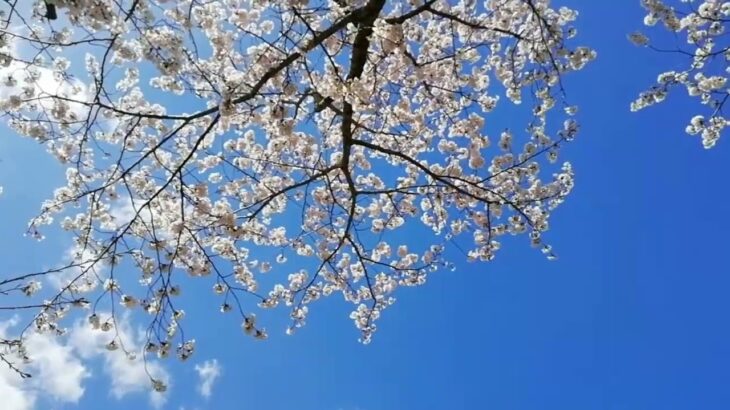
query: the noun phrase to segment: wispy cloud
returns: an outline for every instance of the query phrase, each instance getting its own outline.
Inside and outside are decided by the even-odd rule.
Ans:
[[[196,365],[195,369],[198,373],[200,383],[198,386],[198,390],[201,395],[206,398],[210,397],[212,393],[212,388],[214,383],[221,373],[221,368],[216,359],[215,359],[205,361],[202,365]]]

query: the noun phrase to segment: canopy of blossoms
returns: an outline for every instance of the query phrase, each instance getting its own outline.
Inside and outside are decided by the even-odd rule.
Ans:
[[[1,109],[11,129],[42,144],[65,169],[65,181],[29,223],[28,234],[40,240],[53,223],[74,237],[69,262],[39,272],[5,275],[0,282],[3,295],[25,294],[36,302],[18,307],[34,311],[31,323],[17,338],[5,340],[1,359],[17,370],[15,356],[28,357],[22,342],[26,331],[63,333],[62,318],[78,307],[92,328],[108,333],[108,350],[127,350],[115,331],[120,309],[138,310],[147,314],[145,355],[191,357],[196,341],[182,331],[185,307],[177,296],[190,287],[209,289],[219,296],[220,311],[239,314],[244,333],[265,340],[265,324],[256,320],[255,310],[283,307],[290,316],[289,334],[305,324],[312,303],[336,295],[353,305],[349,313],[365,344],[371,340],[382,311],[394,303],[397,288],[423,285],[429,273],[451,267],[449,248],[458,249],[469,261],[492,261],[506,235],[522,235],[550,259],[556,256],[543,239],[552,212],[572,190],[575,178],[569,162],[558,161],[561,146],[575,138],[579,128],[561,80],[565,74],[582,68],[597,56],[593,50],[575,43],[577,12],[545,0],[217,0],[50,0],[24,4],[8,0],[0,25]],[[689,69],[667,72],[630,107],[634,111],[663,100],[672,86],[682,85],[711,111],[692,120],[687,132],[701,135],[706,148],[714,145],[726,123],[721,109],[727,97],[726,84],[728,49],[719,45],[730,10],[730,2],[685,2],[689,11],[683,14],[659,0],[643,0],[647,25],[663,24],[669,30],[685,34],[692,49]],[[500,130],[490,124],[503,105],[525,117],[523,127]],[[638,32],[629,36],[638,45],[651,46],[650,38]],[[165,391],[164,382],[152,379],[154,390]]]

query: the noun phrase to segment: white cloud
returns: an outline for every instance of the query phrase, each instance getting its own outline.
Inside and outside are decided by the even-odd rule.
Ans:
[[[117,320],[117,334],[128,352],[133,352],[140,356],[132,361],[122,350],[112,351],[106,350],[105,345],[114,337],[115,333],[94,330],[83,320],[77,321],[64,337],[42,334],[31,334],[26,339],[26,348],[32,361],[23,369],[32,374],[32,379],[21,379],[19,375],[4,365],[0,366],[0,407],[4,409],[19,410],[35,410],[37,401],[43,396],[58,402],[77,403],[85,392],[84,383],[92,374],[86,365],[96,359],[101,359],[103,372],[109,376],[110,386],[110,394],[117,399],[121,399],[130,394],[148,393],[151,406],[158,409],[166,403],[167,395],[152,391],[150,375],[170,386],[170,377],[159,361],[148,359],[146,365],[141,356],[142,337],[141,332],[134,332],[128,316],[123,316]],[[0,321],[0,338],[9,338],[12,330],[18,323],[17,317],[4,321]]]
[[[26,346],[32,361],[32,371],[38,375],[33,378],[35,384],[47,394],[59,401],[75,403],[83,396],[85,390],[83,386],[84,379],[89,377],[90,373],[73,352],[73,347],[61,344],[59,338],[51,335],[35,333],[26,340]]]
[[[0,396],[2,399],[2,404],[4,408],[15,410],[33,410],[37,395],[36,391],[29,389],[29,385],[5,365],[0,368]]]
[[[128,196],[122,196],[119,200],[112,202],[109,211],[114,220],[114,224],[118,228],[122,228],[132,221],[136,217],[136,221],[144,224],[147,226],[155,225],[155,236],[159,239],[167,239],[174,236],[168,230],[170,225],[164,221],[169,220],[169,216],[161,214],[161,208],[167,211],[173,210],[177,213],[179,209],[179,204],[174,201],[166,201],[161,204],[157,201],[153,206],[149,206],[145,200],[139,199],[133,199]],[[185,204],[185,213],[191,213],[193,210],[193,205]]]
[[[21,378],[3,363],[0,367],[0,395],[3,405],[10,409],[19,410],[29,410],[33,409],[36,399],[36,392],[31,389],[31,385]],[[12,319],[0,322],[0,338],[8,338],[8,330],[17,324],[17,318],[10,318]]]
[[[66,288],[72,280],[75,280],[75,290],[79,292],[88,292],[92,291],[98,286],[100,278],[104,278],[103,268],[106,267],[106,263],[102,260],[96,262],[97,256],[87,248],[80,251],[76,250],[78,246],[74,245],[67,249],[62,261],[63,266],[74,262],[77,266],[47,275],[45,277],[52,289],[60,290]]]
[[[74,81],[74,85],[70,85],[66,82],[62,82],[54,78],[53,70],[43,67],[34,67],[38,74],[38,78],[28,82],[25,81],[27,68],[25,64],[14,62],[8,67],[4,68],[0,68],[0,78],[5,79],[14,78],[17,84],[11,86],[4,82],[0,84],[0,101],[6,102],[12,96],[20,96],[22,92],[22,87],[28,86],[34,89],[34,97],[39,98],[36,102],[47,112],[51,112],[54,106],[54,96],[62,95],[76,102],[68,102],[68,111],[75,114],[76,118],[83,119],[88,112],[88,108],[84,103],[90,101],[92,97],[86,90],[82,83],[78,81]]]
[[[152,220],[149,208],[139,209],[146,203],[142,200],[133,200],[129,197],[125,196],[118,201],[110,208],[109,213],[114,219],[115,225],[120,228],[131,222],[138,210],[140,214],[138,218],[146,224],[149,224]]]
[[[212,393],[212,388],[214,383],[221,373],[221,368],[216,359],[206,361],[201,365],[196,365],[195,368],[198,374],[200,381],[198,388],[199,393],[205,398],[209,398]]]
[[[4,408],[16,410],[30,410],[34,408],[36,400],[41,394],[46,395],[60,402],[75,403],[84,395],[83,381],[91,375],[88,370],[74,353],[72,347],[64,343],[66,339],[46,334],[36,334],[30,335],[25,341],[31,360],[26,369],[34,376],[30,379],[21,379],[17,373],[5,366],[0,369],[0,396]],[[0,323],[0,337],[7,338],[10,330],[19,323],[16,317]]]
[[[69,110],[82,119],[89,109],[84,103],[93,101],[93,96],[86,85],[77,78],[61,80],[54,74],[54,70],[46,66],[21,62],[32,60],[33,56],[29,51],[28,43],[12,37],[2,49],[2,53],[11,55],[15,60],[5,67],[0,67],[0,92],[0,100],[6,100],[13,95],[21,95],[23,86],[34,88],[34,97],[42,97],[38,102],[45,110],[51,110],[53,106],[53,101],[50,97],[58,95],[63,95],[69,98],[83,103],[69,103]],[[21,26],[16,26],[9,29],[9,32],[28,35],[28,30]],[[37,76],[31,79],[28,75],[29,68],[36,72]],[[73,56],[65,52],[64,56],[73,60]],[[10,78],[14,78],[15,82],[9,82]]]
[[[111,395],[117,399],[121,399],[127,395],[148,392],[151,404],[156,408],[162,407],[166,400],[166,395],[152,391],[150,375],[168,385],[170,384],[170,376],[158,361],[148,359],[146,364],[142,357],[142,338],[138,337],[133,330],[128,317],[117,318],[117,328],[118,336],[127,351],[138,356],[133,359],[127,356],[121,349],[116,351],[108,351],[104,346],[112,339],[113,333],[93,329],[85,323],[80,321],[75,324],[72,330],[70,343],[75,347],[84,358],[102,357],[104,362],[103,369],[110,379],[111,384],[110,389]]]

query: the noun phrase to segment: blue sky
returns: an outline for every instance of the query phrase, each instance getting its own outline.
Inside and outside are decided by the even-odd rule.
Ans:
[[[237,318],[217,317],[217,305],[200,303],[200,309],[187,309],[189,326],[200,346],[190,364],[167,363],[174,381],[165,409],[291,409],[336,410],[485,408],[494,409],[730,409],[730,297],[730,270],[726,260],[730,222],[726,216],[730,140],[722,139],[713,150],[704,150],[698,137],[689,137],[682,131],[698,107],[681,93],[671,96],[668,102],[638,113],[629,113],[628,104],[664,70],[680,67],[681,59],[631,46],[625,35],[641,27],[643,12],[637,0],[595,1],[560,1],[579,10],[579,41],[596,49],[599,57],[584,70],[565,79],[570,101],[580,106],[581,135],[561,155],[573,163],[578,185],[568,200],[554,213],[548,238],[560,258],[551,263],[522,240],[506,245],[492,264],[468,264],[456,258],[457,271],[434,274],[423,288],[399,290],[397,305],[385,312],[372,345],[360,345],[345,304],[332,300],[315,305],[307,326],[291,338],[270,327],[270,340],[260,343],[242,335]],[[28,270],[56,262],[67,245],[52,236],[43,245],[21,236],[26,223],[62,177],[41,147],[7,134],[0,141],[0,184],[6,188],[0,200],[0,258],[8,272]],[[96,409],[109,398],[109,381],[100,363],[89,365],[93,377],[85,380],[86,392],[77,404],[58,404],[40,395],[37,408]],[[215,358],[223,369],[209,398],[200,397],[194,365]],[[111,399],[107,408],[149,407],[147,394],[129,394],[119,401]]]

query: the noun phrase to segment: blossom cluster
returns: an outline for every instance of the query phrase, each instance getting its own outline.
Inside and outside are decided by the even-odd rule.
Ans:
[[[702,105],[706,107],[706,114],[694,116],[686,129],[687,134],[701,136],[704,148],[712,148],[717,142],[728,123],[728,119],[723,109],[729,95],[728,80],[730,73],[730,45],[727,41],[727,27],[730,22],[730,3],[717,0],[696,1],[692,0],[682,0],[678,3],[664,0],[642,0],[641,3],[647,13],[644,19],[644,25],[651,27],[661,24],[668,31],[679,34],[685,39],[687,46],[678,45],[676,49],[663,49],[652,42],[648,36],[640,32],[630,33],[629,38],[636,46],[644,46],[659,51],[669,51],[687,59],[686,68],[679,71],[667,71],[659,74],[656,85],[641,93],[637,99],[631,103],[631,111],[637,111],[665,100],[672,88],[684,88],[690,97],[698,98]]]

